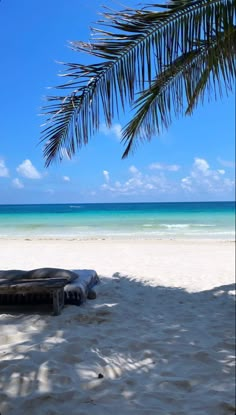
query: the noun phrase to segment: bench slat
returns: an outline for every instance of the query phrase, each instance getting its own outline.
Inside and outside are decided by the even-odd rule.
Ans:
[[[6,295],[23,294],[25,295],[41,293],[48,293],[52,294],[54,315],[60,314],[61,310],[64,306],[64,287],[68,282],[68,280],[64,278],[50,278],[48,279],[20,280],[12,281],[8,281],[4,280],[0,281],[0,294]]]

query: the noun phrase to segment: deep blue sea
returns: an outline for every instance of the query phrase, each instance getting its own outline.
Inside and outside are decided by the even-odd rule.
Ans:
[[[88,239],[125,237],[138,238],[156,238],[161,239],[184,238],[224,239],[235,240],[235,202],[194,202],[192,203],[147,203],[69,204],[19,205],[0,205],[0,238],[65,238]]]

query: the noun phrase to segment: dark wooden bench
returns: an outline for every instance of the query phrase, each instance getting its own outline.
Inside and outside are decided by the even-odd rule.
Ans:
[[[33,294],[48,294],[52,298],[53,310],[53,315],[59,315],[61,311],[64,306],[64,286],[68,283],[68,279],[64,278],[45,278],[41,279],[22,279],[11,281],[4,280],[0,280],[0,306],[1,304],[1,295],[21,295],[25,296]]]

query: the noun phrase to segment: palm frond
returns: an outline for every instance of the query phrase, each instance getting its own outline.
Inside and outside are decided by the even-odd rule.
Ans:
[[[217,37],[212,39],[212,45],[210,48],[208,43],[206,47],[206,42],[202,41],[201,43],[203,48],[207,49],[207,53],[205,54],[203,62],[199,62],[197,66],[188,78],[188,82],[190,89],[189,93],[187,97],[188,102],[188,106],[185,112],[187,114],[191,114],[200,100],[203,104],[204,99],[208,98],[209,101],[213,94],[214,100],[218,96],[222,97],[223,95],[233,91],[235,86],[236,62],[235,58],[236,54],[236,26],[234,26],[225,33],[218,34]]]
[[[197,105],[199,100],[203,101],[207,96],[209,100],[213,95],[215,99],[218,95],[222,95],[222,86],[226,93],[233,90],[235,81],[236,65],[235,57],[236,51],[236,27],[232,27],[225,33],[220,33],[217,37],[213,37],[211,40],[198,42],[198,47],[178,58],[156,78],[151,87],[142,92],[139,97],[135,102],[134,108],[136,111],[135,115],[124,130],[122,140],[126,147],[122,157],[125,158],[135,147],[138,143],[138,141],[149,140],[154,136],[160,134],[163,127],[166,128],[171,124],[173,114],[177,116],[183,113],[186,101],[188,105],[185,113],[190,114]]]
[[[88,142],[89,137],[99,129],[100,120],[104,117],[106,124],[110,126],[115,115],[119,113],[119,108],[125,109],[127,104],[132,107],[136,94],[153,86],[153,80],[162,74],[183,56],[188,55],[198,48],[197,43],[203,40],[207,43],[219,33],[226,32],[229,26],[233,26],[235,7],[235,0],[171,0],[167,5],[154,4],[138,9],[126,9],[118,12],[107,9],[103,14],[103,19],[98,22],[101,27],[93,29],[94,39],[92,43],[73,42],[72,47],[79,52],[85,52],[94,57],[98,62],[88,65],[69,63],[64,78],[69,81],[57,87],[61,90],[66,90],[67,96],[50,98],[54,103],[45,107],[48,126],[42,133],[42,140],[47,140],[44,153],[47,165],[57,158],[63,146],[68,146],[69,154],[73,155],[77,148]],[[68,93],[71,88],[72,92]]]
[[[135,115],[125,128],[123,132],[122,140],[126,146],[125,152],[124,152],[122,157],[125,158],[139,141],[149,140],[155,135],[159,135],[161,132],[163,127],[168,128],[171,122],[171,116],[173,112],[177,115],[183,111],[184,82],[183,73],[199,55],[200,50],[195,50],[178,57],[167,69],[162,72],[152,84],[151,87],[143,91],[135,102],[134,110],[136,110]]]

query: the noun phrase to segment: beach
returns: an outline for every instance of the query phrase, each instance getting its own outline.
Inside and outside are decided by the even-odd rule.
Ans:
[[[233,241],[209,240],[114,239],[110,238],[84,240],[72,239],[5,238],[0,240],[1,269],[30,269],[44,267],[56,267],[70,269],[95,269],[101,281],[96,288],[97,298],[79,306],[66,305],[60,315],[55,317],[36,306],[33,311],[12,310],[8,311],[1,309],[0,354],[0,415],[58,415],[63,413],[100,415],[111,414],[206,415],[220,415],[235,413],[234,376],[234,306],[235,294],[234,279],[235,245]]]

